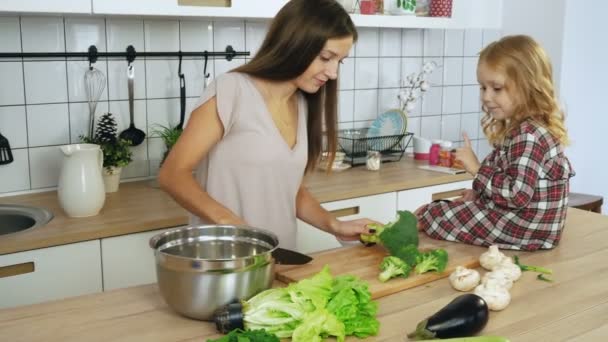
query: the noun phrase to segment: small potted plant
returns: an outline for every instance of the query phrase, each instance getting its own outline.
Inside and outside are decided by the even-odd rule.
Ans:
[[[177,141],[180,136],[182,132],[182,129],[175,127],[169,127],[158,124],[155,124],[152,131],[153,135],[160,137],[163,141],[165,145],[166,149],[163,154],[160,164],[162,164],[168,155],[171,149]]]
[[[103,153],[103,177],[106,192],[115,192],[118,190],[122,168],[128,165],[132,160],[132,153],[129,141],[118,137],[117,132],[117,125],[112,113],[106,113],[100,119],[97,124],[93,138],[89,137],[81,136],[81,140],[86,143],[99,144]]]

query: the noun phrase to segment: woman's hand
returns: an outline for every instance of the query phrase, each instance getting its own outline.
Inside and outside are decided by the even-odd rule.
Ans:
[[[369,234],[371,233],[368,225],[372,224],[376,224],[383,225],[382,223],[365,218],[358,219],[345,221],[336,220],[332,230],[337,239],[345,241],[350,241],[359,240],[360,234]]]
[[[455,159],[461,162],[463,166],[467,172],[474,176],[476,175],[481,165],[473,151],[470,140],[465,132],[463,134],[464,142],[464,146],[456,149],[455,155]]]
[[[466,189],[461,192],[461,197],[456,198],[452,201],[459,202],[465,202],[474,201],[480,196],[474,190],[470,189]]]

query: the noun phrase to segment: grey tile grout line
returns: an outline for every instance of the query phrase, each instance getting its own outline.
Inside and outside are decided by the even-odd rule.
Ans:
[[[106,68],[106,91],[107,99],[106,98],[108,114],[109,113],[111,112],[110,107],[110,73],[109,60],[107,57],[104,62],[105,62]],[[107,18],[103,18],[104,31],[105,45],[106,45],[105,50],[108,51],[109,49],[108,33],[107,26]],[[95,127],[93,127],[93,135],[95,135]]]
[[[147,101],[145,104],[145,124],[146,130],[145,134],[146,148],[146,157],[148,158],[148,162],[146,164],[147,169],[147,173],[146,177],[149,177],[151,172],[150,164],[149,149],[149,134],[148,110]],[[147,76],[148,72],[147,68],[148,64],[147,59],[144,55],[144,87],[145,97],[148,98],[147,80],[148,80]],[[143,19],[142,22],[144,52],[147,50],[146,43],[146,32],[145,25],[147,20]],[[134,113],[135,116],[135,109],[133,109]],[[179,39],[179,32],[178,34],[178,41]],[[179,31],[179,25],[178,28]],[[135,119],[132,120],[135,121]]]
[[[67,138],[68,144],[71,144],[72,142],[71,113],[69,104],[70,102],[69,85],[70,87],[68,72],[68,62],[66,57],[64,61],[65,65],[66,88],[67,109],[68,121],[68,136]],[[67,52],[67,45],[66,22],[66,18],[64,15],[62,18],[63,29],[64,43],[64,51]]]
[[[32,182],[32,167],[30,151],[29,136],[28,114],[26,94],[25,64],[23,58],[21,60],[22,67],[23,89],[23,97],[24,105],[23,103],[25,118],[26,144],[27,149],[28,163],[28,173],[29,189],[27,190],[32,190],[33,187]],[[23,39],[22,20],[22,16],[19,16],[19,27],[20,39],[21,51],[23,51]]]

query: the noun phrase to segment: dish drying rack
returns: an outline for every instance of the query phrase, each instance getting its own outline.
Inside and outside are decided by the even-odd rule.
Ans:
[[[413,137],[413,133],[407,132],[401,134],[381,136],[368,137],[368,128],[360,129],[347,129],[338,131],[338,145],[345,154],[344,162],[348,163],[353,166],[362,165],[366,164],[367,154],[368,151],[377,151],[381,153],[382,157],[381,162],[399,161],[403,156],[406,149],[409,145]]]

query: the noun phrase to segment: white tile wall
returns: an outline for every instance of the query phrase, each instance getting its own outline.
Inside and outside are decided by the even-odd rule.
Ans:
[[[475,30],[433,30],[360,28],[358,42],[340,67],[339,86],[339,128],[357,128],[369,126],[379,113],[399,106],[397,98],[401,76],[420,71],[423,62],[434,61],[440,66],[430,77],[432,87],[408,114],[408,131],[433,139],[450,139],[461,145],[463,131],[468,134],[480,155],[485,155],[490,149],[479,127],[480,114],[479,95],[475,72],[478,53],[484,45],[500,37],[500,32]],[[56,187],[62,158],[58,145],[79,142],[79,136],[88,130],[89,112],[84,85],[84,75],[89,63],[82,59],[13,59],[0,59],[0,132],[8,138],[14,150],[15,163],[0,167],[0,194]],[[85,51],[93,44],[101,51],[123,51],[131,44],[139,51],[223,51],[228,44],[238,51],[257,52],[268,29],[268,22],[144,19],[132,18],[42,17],[0,17],[0,52],[42,52]],[[135,62],[135,125],[148,133],[148,139],[134,150],[134,162],[124,170],[122,178],[138,178],[156,175],[164,147],[161,140],[152,134],[153,125],[176,125],[179,119],[177,58],[138,58]],[[126,62],[118,58],[101,59],[94,65],[107,76],[106,86],[96,110],[96,118],[108,111],[114,112],[121,130],[129,124],[127,93]],[[182,69],[186,76],[187,118],[203,88],[203,61],[199,58],[183,58]],[[243,64],[247,59],[238,58],[230,62],[221,59],[209,61],[207,70],[213,77]]]

